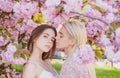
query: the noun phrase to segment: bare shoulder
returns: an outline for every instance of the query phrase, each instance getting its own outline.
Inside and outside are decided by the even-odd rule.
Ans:
[[[33,70],[33,72],[36,68],[36,65],[32,63],[26,63],[24,67],[25,70]]]
[[[37,70],[35,69],[37,69],[35,64],[31,63],[26,63],[23,69],[23,73],[22,78],[35,78],[37,74]]]

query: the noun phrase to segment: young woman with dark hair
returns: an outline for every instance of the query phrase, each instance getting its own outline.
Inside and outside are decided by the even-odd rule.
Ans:
[[[23,71],[23,73],[22,78],[57,78],[57,74],[54,69],[53,69],[49,59],[53,58],[54,52],[56,47],[55,38],[57,34],[56,29],[53,27],[46,24],[41,24],[41,25],[35,28],[32,32],[29,40],[28,43],[27,49],[31,52],[31,55],[29,59],[25,65]]]

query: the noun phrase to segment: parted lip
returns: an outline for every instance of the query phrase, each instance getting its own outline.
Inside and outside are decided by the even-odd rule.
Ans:
[[[50,45],[44,45],[49,48],[50,48]]]

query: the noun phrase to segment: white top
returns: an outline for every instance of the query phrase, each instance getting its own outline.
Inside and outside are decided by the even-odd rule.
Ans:
[[[40,78],[58,78],[57,74],[55,77],[51,72],[49,72],[45,70],[43,70],[39,77]]]
[[[43,70],[39,76],[38,78],[59,78],[57,73],[56,71],[56,75],[54,75],[50,72],[46,70]],[[32,63],[38,67],[39,70],[39,65],[34,61],[29,60],[29,61],[27,62]]]

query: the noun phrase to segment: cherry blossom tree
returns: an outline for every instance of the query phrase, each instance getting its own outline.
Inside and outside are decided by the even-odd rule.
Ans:
[[[11,78],[16,75],[17,76],[16,77],[21,75],[17,75],[16,74],[20,73],[16,71],[14,66],[12,67],[13,64],[24,64],[29,57],[30,53],[26,49],[26,45],[30,35],[31,31],[40,24],[42,23],[46,23],[51,24],[55,27],[57,27],[61,24],[68,20],[72,19],[76,19],[78,20],[86,26],[86,28],[88,36],[88,42],[92,47],[96,54],[96,59],[99,59],[99,57],[104,55],[110,61],[115,63],[120,62],[120,11],[120,0],[0,0],[0,70],[2,70],[2,72],[0,72],[0,76],[3,77]]]

